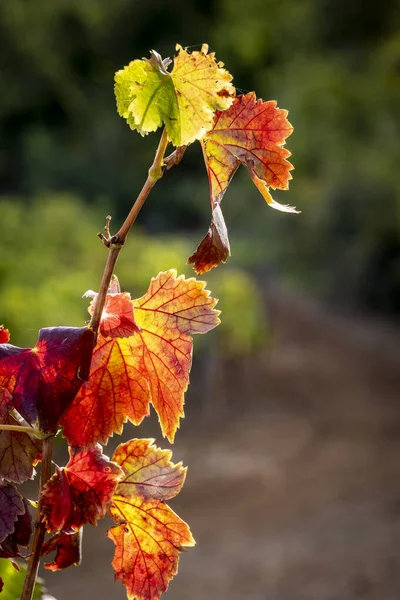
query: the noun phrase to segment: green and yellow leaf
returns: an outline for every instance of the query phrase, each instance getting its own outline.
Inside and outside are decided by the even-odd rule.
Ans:
[[[231,83],[232,77],[223,67],[223,63],[216,61],[214,53],[208,53],[208,47],[205,43],[200,50],[190,53],[179,45],[176,46],[178,53],[174,60],[172,71],[168,72],[169,59],[163,60],[157,52],[152,51],[150,59],[135,60],[115,74],[115,91],[118,113],[126,119],[130,127],[145,135],[158,129],[164,123],[169,141],[176,146],[186,145],[203,136],[212,126],[216,109],[222,111],[230,107],[234,99],[235,89]]]

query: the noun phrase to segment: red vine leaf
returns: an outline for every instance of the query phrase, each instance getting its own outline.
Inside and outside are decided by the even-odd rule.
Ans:
[[[32,518],[29,509],[28,501],[24,498],[23,499],[24,512],[18,516],[14,527],[14,531],[7,536],[0,545],[0,558],[13,558],[22,557],[19,546],[28,547],[32,531]]]
[[[221,112],[217,110],[213,127],[201,140],[209,180],[212,215],[210,230],[188,262],[193,264],[197,273],[203,273],[225,261],[229,254],[229,245],[222,213],[216,210],[219,205],[233,176],[240,165],[244,165],[256,186],[268,204],[274,208],[286,212],[297,212],[294,208],[282,205],[273,200],[268,188],[286,190],[291,177],[290,171],[294,167],[286,160],[290,155],[289,151],[283,148],[286,138],[294,131],[287,119],[287,111],[277,108],[275,101],[264,102],[252,92],[246,95],[237,97],[229,109]]]
[[[70,459],[66,467],[57,470],[44,487],[41,497],[45,523],[48,531],[62,531],[69,532],[76,531],[87,522],[96,525],[97,520],[104,517],[108,505],[115,490],[122,473],[119,467],[102,454],[101,445],[84,450],[70,451]]]
[[[0,430],[0,476],[6,480],[21,484],[28,479],[33,478],[35,471],[33,467],[40,460],[42,443],[38,440],[31,438],[28,434],[15,431]],[[0,388],[0,424],[18,425],[18,423],[9,413],[10,401],[11,397],[5,389]]]
[[[37,423],[44,432],[54,431],[57,427],[60,419],[71,403],[83,382],[88,377],[94,341],[94,333],[87,328],[55,327],[40,330],[38,342],[33,349],[24,349],[7,344],[0,345],[0,385],[11,392],[13,405],[24,419],[33,425]]]
[[[3,325],[0,325],[0,344],[6,344],[9,342],[10,338],[10,334],[8,329],[5,329]]]
[[[113,564],[116,579],[120,579],[127,590],[128,599],[147,600],[158,600],[160,596],[167,588],[170,580],[177,573],[179,554],[184,548],[195,544],[188,525],[177,516],[160,498],[170,498],[178,493],[184,481],[185,471],[180,464],[176,465],[170,462],[170,452],[159,449],[152,445],[152,440],[133,440],[118,447],[113,458],[123,469],[124,475],[114,495],[109,512],[117,525],[108,531],[108,536],[115,544]]]
[[[125,420],[130,419],[134,424],[139,424],[145,416],[149,414],[148,403],[149,394],[147,385],[140,371],[140,357],[134,355],[131,346],[131,338],[105,338],[99,334],[93,356],[90,376],[88,382],[84,384],[62,421],[64,428],[64,434],[70,445],[84,447],[99,442],[106,444],[109,437],[114,432],[121,433]]]
[[[139,330],[134,318],[132,300],[129,293],[123,293],[112,291],[107,294],[99,328],[100,332],[103,337],[121,338],[129,337]],[[86,292],[85,297],[90,295],[94,298],[89,308],[89,314],[93,314],[94,307],[96,300],[97,294],[93,292]]]
[[[204,288],[205,284],[192,278],[177,277],[175,269],[160,274],[151,281],[148,292],[141,298],[133,301],[135,318],[139,331],[129,338],[106,338],[99,334],[94,352],[89,380],[83,386],[63,420],[64,432],[70,444],[85,447],[99,441],[105,444],[109,436],[116,432],[121,433],[123,424],[127,419],[138,425],[149,412],[150,401],[158,413],[163,433],[172,442],[183,413],[184,393],[188,386],[192,354],[192,341],[191,334],[208,332],[219,323],[218,313],[214,308],[217,302]]]
[[[82,536],[83,530],[81,527],[77,532],[56,534],[43,545],[42,555],[46,555],[53,551],[56,551],[56,555],[54,561],[51,563],[45,563],[44,566],[47,570],[56,571],[68,568],[73,565],[79,566],[81,562],[82,550]]]
[[[65,468],[56,467],[56,472],[45,485],[42,491],[42,501],[43,511],[48,531],[60,531],[64,529],[68,531],[72,530],[72,526],[70,522],[73,520],[74,512],[74,507],[72,503],[72,496],[68,479]]]
[[[0,543],[4,541],[8,535],[14,531],[15,527],[15,523],[20,515],[24,514],[25,509],[22,497],[14,486],[8,483],[0,482]]]

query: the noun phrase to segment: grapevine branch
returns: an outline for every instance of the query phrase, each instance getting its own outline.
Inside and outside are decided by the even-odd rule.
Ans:
[[[168,124],[168,136],[164,128],[146,180],[128,215],[117,233],[110,233],[111,217],[107,215],[103,232],[98,235],[108,251],[98,293],[90,308],[92,316],[88,327],[42,329],[37,346],[30,350],[9,346],[9,331],[0,325],[0,404],[6,423],[0,426],[10,457],[0,475],[9,474],[21,456],[21,479],[29,477],[41,447],[25,435],[15,438],[10,433],[28,434],[41,440],[42,460],[35,526],[21,600],[32,600],[46,532],[56,532],[46,550],[57,549],[55,561],[50,567],[57,570],[77,562],[77,538],[65,538],[70,532],[78,532],[86,522],[96,523],[108,509],[116,524],[106,535],[115,543],[114,577],[123,581],[129,598],[159,597],[177,571],[179,552],[195,543],[187,524],[171,513],[164,500],[177,494],[185,481],[186,469],[169,461],[170,453],[149,444],[149,440],[132,440],[118,447],[111,461],[104,455],[97,441],[103,442],[120,429],[127,419],[138,425],[152,401],[158,415],[163,434],[172,443],[183,415],[184,393],[188,386],[192,352],[192,334],[210,331],[219,324],[216,301],[204,287],[204,282],[178,276],[174,268],[152,279],[147,293],[135,302],[135,320],[130,295],[111,284],[118,256],[143,205],[155,184],[165,172],[180,162],[188,145],[198,139],[201,143],[210,186],[211,222],[208,232],[188,261],[200,275],[226,260],[230,252],[229,239],[219,203],[240,163],[247,170],[254,184],[271,207],[286,212],[296,212],[294,208],[276,203],[268,189],[287,189],[292,165],[287,160],[291,153],[282,146],[293,128],[286,118],[287,112],[277,107],[276,102],[257,99],[254,92],[237,96],[230,74],[203,43],[200,51],[189,52],[179,45],[169,72],[170,61],[152,50],[150,59],[135,60],[115,74],[115,91],[118,111],[142,136],[155,130],[162,122]],[[70,459],[61,476],[58,472],[52,477],[52,449],[60,418],[70,447]],[[157,510],[156,524],[149,523],[132,539],[121,525],[120,513],[127,511],[125,524],[134,527],[138,507],[144,501]],[[96,354],[97,365],[85,385],[78,378],[87,379],[94,342],[102,322],[102,332],[117,350],[111,361]],[[3,513],[7,535],[14,526],[15,556],[19,557],[19,539],[32,528],[12,518],[19,518],[17,505],[11,514],[7,504]],[[151,491],[142,492],[140,482],[149,483],[148,472],[162,461],[155,479],[165,478],[174,485],[160,496],[158,482]],[[122,474],[129,479],[139,463],[141,471],[138,482],[121,496],[117,490]],[[152,562],[157,561],[157,574],[151,567],[131,571],[145,545]],[[144,358],[149,351],[163,364],[159,373],[149,369]],[[10,502],[19,491],[7,482],[3,491]],[[143,333],[132,344],[123,339],[132,333],[134,326]],[[159,552],[158,536],[173,549],[167,554]],[[114,292],[109,313],[103,313],[108,291]],[[71,554],[66,562],[59,551],[70,544]],[[13,442],[23,440],[19,451],[13,456]],[[10,408],[8,394],[13,396],[19,410]],[[169,140],[176,149],[165,158]],[[95,352],[101,350],[103,341],[100,335]],[[110,385],[102,385],[105,372]],[[171,334],[178,342],[170,346]],[[9,584],[0,578],[0,587]],[[173,532],[169,527],[172,517],[174,522]],[[168,304],[167,319],[163,308]]]
[[[111,216],[106,217],[105,235],[99,234],[103,242],[109,249],[108,255],[93,313],[88,327],[97,333],[108,290],[118,256],[125,243],[130,230],[147,198],[155,184],[163,176],[164,156],[168,143],[166,128],[164,129],[152,164],[150,168],[144,185],[120,229],[115,235],[111,236],[109,231]],[[51,475],[52,451],[54,435],[43,440],[43,452],[40,483],[40,492],[36,518],[35,530],[32,545],[32,552],[30,557],[21,600],[31,600],[39,566],[46,531],[46,527],[42,520],[41,496],[44,486]],[[17,426],[0,426],[0,427],[15,430]],[[18,426],[18,431],[26,432],[27,428]],[[33,436],[35,431],[29,431]]]
[[[31,551],[22,593],[21,600],[31,600],[37,576],[46,530],[46,526],[42,519],[41,494],[45,485],[51,476],[52,455],[54,435],[52,435],[43,440],[42,453],[42,459],[40,481],[40,492],[36,517],[34,535],[32,543]]]
[[[101,282],[89,328],[97,333],[109,286],[120,251],[125,243],[130,230],[138,215],[144,203],[155,184],[163,176],[164,155],[168,144],[167,133],[164,127],[153,163],[149,170],[147,179],[143,187],[124,222],[120,229],[115,235],[111,236],[109,234],[110,217],[107,217],[105,230],[106,236],[99,234],[103,242],[109,249],[109,253]]]

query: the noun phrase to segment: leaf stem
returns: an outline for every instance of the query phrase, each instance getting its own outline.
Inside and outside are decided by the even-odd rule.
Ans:
[[[0,424],[0,431],[14,431],[28,434],[39,439],[45,439],[49,435],[44,433],[29,426],[14,425],[8,424]]]
[[[43,440],[42,453],[42,459],[40,481],[40,491],[37,510],[34,534],[31,549],[31,554],[29,559],[28,566],[21,598],[21,600],[32,600],[33,593],[41,557],[46,530],[46,525],[42,522],[41,504],[42,506],[41,496],[44,486],[51,476],[52,454],[53,448],[54,434]]]
[[[106,263],[95,304],[93,314],[88,327],[97,333],[111,279],[120,251],[125,243],[130,230],[138,215],[144,203],[155,184],[163,176],[163,161],[168,142],[166,129],[164,128],[153,162],[148,172],[148,176],[138,196],[124,222],[119,230],[116,234],[109,238],[101,236],[103,243],[108,246],[109,252]],[[109,226],[109,217],[107,217],[107,226]]]

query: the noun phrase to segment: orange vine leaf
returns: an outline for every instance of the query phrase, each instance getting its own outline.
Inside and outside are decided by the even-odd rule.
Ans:
[[[196,273],[204,273],[221,262],[225,262],[230,252],[225,222],[219,207],[228,186],[240,164],[245,166],[252,180],[268,204],[275,209],[286,212],[297,212],[294,208],[277,203],[272,198],[268,188],[287,190],[293,167],[287,159],[291,153],[283,147],[287,137],[292,133],[293,129],[287,119],[287,111],[277,108],[275,101],[264,102],[256,97],[254,92],[236,98],[230,108],[224,111],[217,111],[213,127],[201,140],[209,181],[212,219],[209,231],[195,252],[187,261],[195,266]]]
[[[48,532],[64,531],[69,532],[76,531],[86,523],[97,524],[97,520],[104,517],[108,505],[122,475],[121,469],[103,454],[99,443],[96,447],[83,450],[70,451],[70,459],[66,467],[59,469],[49,480],[44,487],[41,496],[44,518]]]
[[[108,536],[115,544],[113,564],[116,579],[120,579],[126,588],[128,599],[147,600],[158,600],[160,596],[167,588],[170,580],[177,573],[179,554],[184,548],[196,544],[187,525],[162,501],[171,498],[179,492],[184,482],[186,471],[180,463],[176,465],[170,462],[171,453],[153,446],[152,440],[133,440],[119,446],[112,459],[124,470],[124,475],[113,497],[109,512],[117,525],[108,531]]]
[[[64,433],[70,444],[84,447],[97,442],[106,443],[109,436],[122,431],[123,423],[128,419],[137,425],[149,414],[149,402],[153,404],[159,418],[163,434],[172,442],[183,415],[184,393],[188,387],[193,345],[191,334],[207,332],[219,324],[219,311],[215,310],[216,301],[204,288],[205,284],[192,278],[177,277],[175,269],[161,273],[152,280],[148,291],[142,298],[133,301],[135,320],[138,330],[129,338],[106,337],[99,335],[94,353],[89,380],[84,384],[63,420]],[[102,317],[103,328],[108,327],[108,311]]]
[[[9,342],[10,338],[10,334],[8,329],[5,329],[3,325],[0,325],[0,344],[6,344]]]
[[[122,466],[124,474],[118,486],[118,493],[122,495],[135,493],[147,499],[151,498],[166,501],[176,496],[182,488],[186,477],[186,468],[182,467],[182,463],[173,464],[171,461],[172,451],[159,449],[154,444],[155,439],[135,439],[120,445],[113,456],[113,461]]]

